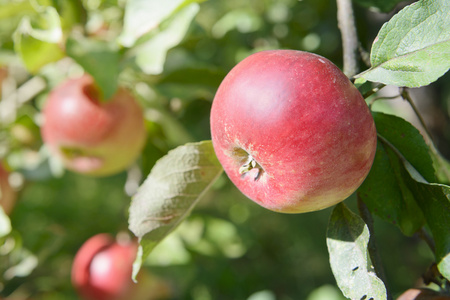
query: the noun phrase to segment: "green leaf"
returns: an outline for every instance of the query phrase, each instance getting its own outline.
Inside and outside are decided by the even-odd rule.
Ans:
[[[69,0],[71,1],[59,1],[54,4],[57,8],[60,14],[61,24],[63,31],[70,32],[76,24],[86,22],[86,12],[83,4],[79,1]]]
[[[104,99],[108,99],[112,97],[118,88],[118,78],[120,70],[119,65],[120,56],[118,47],[113,43],[81,37],[71,37],[67,40],[66,47],[67,54],[71,57],[87,72],[94,78],[102,93]]]
[[[428,225],[434,238],[435,244],[435,250],[436,260],[440,273],[448,280],[450,280],[450,193],[450,187],[445,185],[427,182],[408,161],[402,159],[404,167],[404,176],[408,178],[409,188],[415,193],[418,204],[422,210]]]
[[[262,27],[263,21],[259,14],[253,10],[249,9],[236,9],[231,11],[226,14],[215,23],[211,30],[212,35],[216,38],[219,39],[226,35],[230,31],[238,28],[240,32],[247,33],[256,31]]]
[[[158,74],[162,73],[166,57],[167,51],[180,43],[184,37],[193,19],[199,10],[199,4],[194,3],[185,7],[173,16],[167,26],[156,34],[152,36],[149,40],[133,49],[132,53],[136,56],[136,64],[147,74]]]
[[[25,1],[23,2],[12,2],[1,4],[0,5],[1,9],[0,10],[0,19],[7,19],[12,18],[18,15],[30,14],[34,13],[34,10],[32,5],[29,1]]]
[[[31,23],[31,19],[27,16],[23,17],[21,22],[14,34],[14,42],[15,50],[24,62],[26,68],[32,73],[39,72],[40,68],[49,63],[54,62],[64,57],[64,53],[61,49],[59,44],[62,40],[62,31],[59,16],[55,8],[51,7],[45,7],[39,16],[36,23],[40,24],[41,28],[34,28]]]
[[[395,224],[406,235],[410,236],[422,228],[425,222],[422,212],[416,201],[414,192],[409,189],[407,182],[401,173],[402,163],[395,152],[380,141],[377,146],[377,150],[374,162],[371,170],[367,178],[358,190],[358,194],[371,211],[386,221]],[[416,128],[406,121],[398,117],[381,113],[372,113],[376,124],[378,135],[391,143],[395,148],[399,152],[429,181],[435,181],[433,163],[429,155],[428,148],[421,134]]]
[[[143,260],[149,255],[153,248],[175,229],[190,213],[198,201],[222,172],[222,168],[215,155],[211,141],[192,143],[181,146],[171,151],[157,162],[151,172],[134,197],[130,206],[129,229],[140,239],[140,249],[134,265],[133,276],[137,275]]]
[[[354,299],[375,299],[380,300],[387,299],[387,294],[386,289],[382,280],[378,278],[373,269],[368,250],[368,246],[370,235],[368,228],[362,219],[351,211],[341,202],[333,210],[328,227],[327,234],[327,245],[330,257],[330,264],[335,278],[340,289],[347,298]]]
[[[353,1],[362,6],[377,10],[383,12],[389,12],[399,3],[403,1],[404,0],[355,0]]]
[[[424,217],[414,198],[413,192],[408,188],[407,184],[400,173],[401,163],[393,152],[382,143],[378,142],[377,150],[373,166],[369,174],[364,182],[358,190],[358,195],[366,204],[370,211],[384,220],[397,226],[405,235],[410,236],[422,228],[425,222]]]
[[[418,87],[430,84],[447,72],[450,67],[450,2],[446,0],[423,0],[404,8],[382,27],[372,47],[371,54],[372,68],[356,76],[367,80],[392,85],[411,87]]]
[[[434,167],[436,171],[437,182],[446,184],[450,184],[450,161],[449,161],[444,157],[439,152],[435,147],[430,153],[434,164]]]
[[[129,0],[125,8],[124,27],[122,34],[119,38],[119,42],[126,47],[132,47],[140,37],[154,29],[160,25],[160,23],[169,17],[183,7],[191,3],[202,2],[202,0],[166,0],[162,2],[158,0]]]
[[[433,162],[430,155],[430,150],[419,130],[410,123],[399,117],[374,111],[372,114],[376,125],[377,133],[390,142],[404,156],[407,161],[411,163],[418,172],[429,182],[436,182],[436,176],[433,166]]]
[[[429,183],[418,171],[392,143],[383,137],[380,137],[379,142],[384,148],[388,154],[391,161],[395,163],[395,174],[401,184],[400,189],[408,191],[408,197],[412,196],[418,205],[434,238],[435,244],[435,255],[438,268],[442,275],[450,280],[450,187],[445,185],[433,183]],[[379,191],[372,191],[373,195]],[[411,218],[415,216],[411,213]],[[418,213],[415,217],[419,217]]]

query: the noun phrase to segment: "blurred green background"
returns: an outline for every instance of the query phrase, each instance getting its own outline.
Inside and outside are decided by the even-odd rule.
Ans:
[[[299,215],[287,215],[267,211],[248,200],[223,176],[197,205],[190,217],[151,254],[144,266],[153,277],[152,289],[169,290],[167,299],[183,299],[206,300],[214,299],[285,300],[293,299],[324,300],[343,299],[335,284],[329,265],[326,244],[326,228],[331,209]],[[226,1],[211,0],[200,3],[200,9],[182,42],[168,51],[162,74],[144,75],[134,68],[124,69],[120,79],[134,89],[146,111],[149,138],[144,152],[133,170],[145,178],[158,158],[171,149],[186,142],[210,139],[209,126],[209,112],[215,91],[226,74],[236,63],[251,53],[263,49],[287,48],[310,51],[326,57],[341,67],[342,61],[340,34],[337,26],[335,1],[325,0],[230,0]],[[2,128],[3,159],[23,177],[16,206],[10,216],[13,232],[0,246],[0,299],[78,299],[70,283],[70,270],[73,257],[78,249],[89,237],[102,232],[114,234],[127,230],[127,212],[133,190],[132,171],[105,178],[92,178],[61,170],[47,157],[39,136],[39,113],[48,91],[58,82],[65,61],[44,68],[39,73],[46,81],[46,87],[17,110],[14,120]],[[423,242],[416,237],[406,238],[394,226],[375,219],[376,241],[386,269],[388,285],[395,295],[414,285],[432,261],[432,254]],[[113,39],[121,30],[125,1],[114,0],[52,1],[46,3],[55,6],[68,23],[67,27],[83,26],[104,39]],[[23,16],[34,13],[28,1],[0,1],[0,64],[12,70],[19,85],[30,78],[14,53],[13,33]],[[450,89],[447,74],[429,89],[430,101],[423,106],[442,153],[449,155],[448,109],[450,101]],[[368,50],[382,24],[395,13],[383,14],[355,5],[355,12],[361,45]],[[24,141],[17,128],[26,128],[32,139]],[[355,209],[355,197],[350,197],[345,203]],[[383,108],[396,112],[396,107],[387,106]],[[437,123],[436,113],[443,121]]]

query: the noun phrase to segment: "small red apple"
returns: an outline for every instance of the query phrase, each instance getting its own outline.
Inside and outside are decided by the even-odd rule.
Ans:
[[[130,93],[125,88],[119,88],[116,94],[105,102],[99,101],[99,92],[92,77],[85,75],[79,78],[70,79],[55,88],[50,94],[43,110],[44,122],[41,128],[43,139],[53,154],[61,158],[66,168],[80,173],[103,176],[112,174],[122,171],[132,163],[138,156],[143,148],[146,138],[146,132],[142,109]]]
[[[74,259],[72,267],[72,283],[82,299],[89,300],[124,300],[129,298],[134,293],[135,285],[131,278],[132,272],[132,265],[136,256],[137,248],[137,242],[130,240],[116,240],[107,234],[98,234],[87,240],[78,251]]]
[[[14,206],[17,199],[17,194],[16,190],[12,187],[9,181],[10,172],[7,171],[4,166],[0,163],[0,204],[5,212],[8,216],[10,214]]]
[[[211,113],[211,131],[213,145],[218,158],[232,182],[249,198],[268,209],[286,213],[299,213],[319,210],[334,205],[351,195],[361,184],[370,170],[376,150],[377,138],[373,118],[361,94],[342,72],[331,61],[312,53],[290,50],[274,50],[255,53],[237,64],[223,80],[214,98]]]
[[[429,289],[422,289],[412,288],[414,289],[409,289],[402,294],[396,299],[398,300],[450,300],[450,295],[444,295]]]

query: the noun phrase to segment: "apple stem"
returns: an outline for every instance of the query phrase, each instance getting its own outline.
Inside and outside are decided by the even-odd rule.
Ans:
[[[258,180],[261,175],[263,170],[262,168],[251,155],[249,155],[247,160],[239,169],[239,173],[242,174],[246,173],[253,169],[258,169],[258,172],[254,179],[255,181]]]

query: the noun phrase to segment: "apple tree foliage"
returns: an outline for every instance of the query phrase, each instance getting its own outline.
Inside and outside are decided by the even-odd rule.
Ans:
[[[340,65],[337,24],[328,24],[326,12],[336,10],[331,1],[269,1],[264,4],[193,0],[64,1],[52,0],[0,1],[0,79],[1,83],[0,120],[0,159],[15,175],[17,186],[26,187],[53,179],[46,188],[35,189],[66,199],[66,215],[56,206],[51,211],[65,227],[52,227],[55,233],[76,237],[83,225],[106,231],[114,225],[114,217],[125,216],[128,229],[139,239],[140,245],[134,268],[134,279],[149,262],[158,245],[182,235],[192,251],[202,248],[192,238],[197,218],[193,215],[204,196],[220,192],[226,180],[210,141],[204,137],[209,125],[207,118],[209,107],[204,100],[212,101],[215,90],[231,67],[250,53],[264,49],[287,48],[320,52]],[[425,282],[450,293],[450,164],[440,153],[411,95],[415,88],[431,86],[443,78],[450,67],[450,3],[446,0],[420,0],[403,5],[397,0],[353,0],[358,30],[363,31],[375,20],[357,19],[368,11],[378,11],[385,21],[371,39],[371,49],[366,53],[362,48],[361,65],[368,54],[363,71],[351,78],[364,96],[372,112],[378,135],[378,146],[373,166],[366,180],[349,200],[335,206],[329,218],[326,240],[331,270],[342,294],[349,299],[392,299],[393,294],[387,281],[378,249],[397,246],[376,244],[374,218],[393,224],[406,237],[423,237],[434,254],[433,272]],[[127,195],[110,194],[110,198],[120,201],[106,206],[85,201],[77,209],[85,211],[91,209],[109,216],[98,220],[80,221],[81,214],[71,223],[65,223],[77,195],[72,185],[89,186],[88,179],[69,180],[60,163],[49,155],[39,136],[39,112],[49,91],[65,78],[84,71],[92,75],[101,90],[104,101],[114,94],[120,84],[127,86],[138,96],[146,112],[148,140],[140,161],[125,174]],[[24,220],[34,207],[19,203],[14,213],[9,217],[0,209],[0,262],[6,266],[3,276],[5,283],[0,282],[0,296],[6,296],[21,288],[16,278],[31,278],[40,261],[55,263],[48,259],[51,237],[47,238],[48,253],[39,252],[39,241],[28,243],[22,237],[14,218]],[[209,226],[205,231],[222,251],[233,257],[239,250],[234,227],[222,220],[210,217],[201,226]],[[394,96],[409,104],[420,123],[414,124],[398,115],[377,110],[377,103],[392,97],[382,93],[393,86],[400,92]],[[247,299],[275,299],[275,293],[262,291]],[[104,191],[86,188],[87,198],[102,197]],[[124,177],[110,177],[111,186],[120,186]],[[185,118],[175,115],[180,108],[191,107]],[[328,39],[329,45],[320,49],[320,41]],[[31,223],[36,224],[40,216],[33,215]],[[325,30],[326,26],[334,28],[331,34]],[[207,18],[216,11],[217,19]],[[216,225],[220,230],[208,234]],[[290,31],[297,35],[287,40]],[[178,252],[178,259],[182,259],[184,252]],[[207,247],[202,252],[214,251]],[[301,35],[301,43],[295,40]]]

